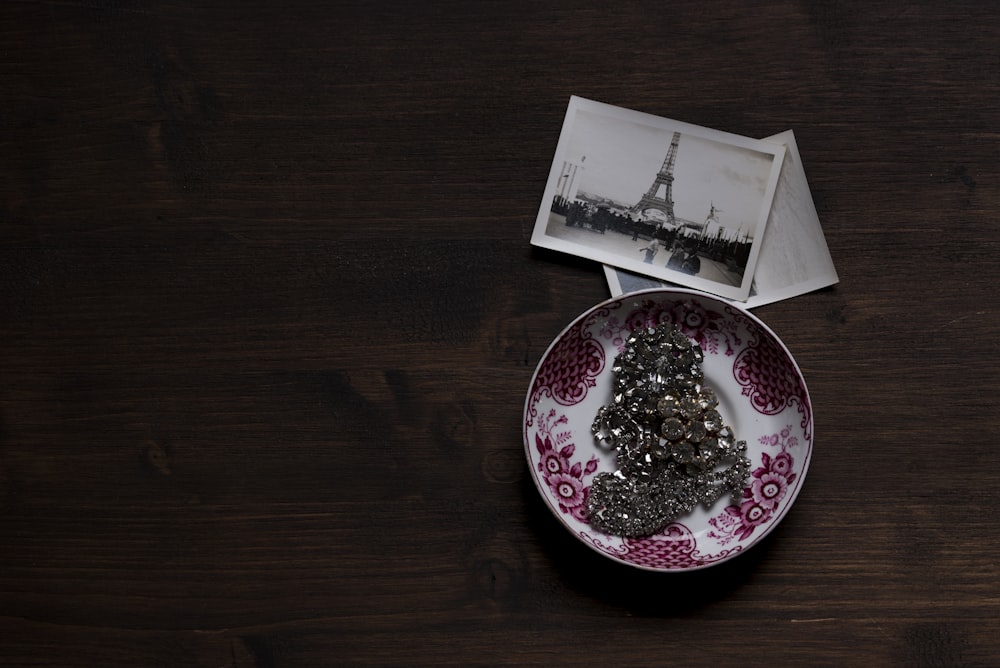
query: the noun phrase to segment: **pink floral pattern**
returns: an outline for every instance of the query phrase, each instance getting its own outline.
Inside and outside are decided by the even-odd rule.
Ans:
[[[581,538],[597,550],[644,569],[660,571],[697,569],[728,558],[743,550],[743,546],[739,545],[713,553],[704,553],[699,550],[697,539],[691,530],[683,523],[672,523],[653,536],[642,538],[624,538],[620,546],[608,543],[604,538],[586,533],[579,534]]]
[[[568,406],[578,403],[585,398],[590,388],[596,386],[596,378],[605,368],[605,354],[604,347],[594,340],[590,332],[580,327],[572,327],[563,335],[558,344],[551,349],[537,371],[529,404],[530,410],[528,425],[530,426],[536,415],[536,406],[542,396],[549,396],[561,405]]]
[[[661,324],[676,324],[685,335],[699,344],[707,354],[719,354],[720,350],[727,356],[732,356],[742,343],[738,330],[738,318],[733,317],[733,312],[721,312],[705,308],[702,301],[688,298],[674,301],[647,299],[643,301],[624,318],[628,332],[644,327],[655,327]]]
[[[585,484],[584,477],[590,478],[598,469],[598,458],[592,457],[585,465],[572,459],[577,447],[570,441],[572,435],[569,431],[555,432],[556,428],[567,423],[566,415],[557,416],[554,409],[539,419],[539,429],[535,436],[535,446],[539,454],[537,469],[545,483],[551,491],[560,511],[570,515],[581,521],[586,521],[585,504],[591,486]]]
[[[792,504],[807,466],[812,443],[812,417],[807,391],[796,366],[780,343],[752,315],[723,301],[690,291],[668,289],[618,297],[584,314],[555,341],[536,370],[524,409],[525,445],[535,482],[551,509],[582,540],[602,554],[647,570],[692,570],[725,560],[749,547],[771,530]],[[613,470],[613,457],[598,450],[588,429],[596,408],[587,408],[590,392],[611,377],[606,359],[620,351],[631,330],[662,323],[674,323],[709,355],[732,359],[732,377],[736,382],[734,398],[742,394],[747,404],[735,408],[768,418],[750,420],[778,430],[770,434],[741,436],[754,443],[749,450],[756,465],[741,500],[692,525],[690,518],[672,524],[657,534],[636,540],[604,535],[591,529],[584,512],[592,478],[600,470]],[[800,413],[801,424],[779,428],[772,424],[790,408]]]
[[[731,505],[726,508],[724,513],[708,520],[715,530],[708,532],[709,537],[718,540],[720,544],[728,544],[734,540],[746,541],[756,529],[770,521],[779,508],[782,500],[788,495],[790,487],[798,477],[793,471],[795,461],[788,450],[798,444],[798,439],[790,434],[793,427],[789,425],[780,432],[760,437],[760,444],[767,446],[780,446],[782,451],[773,456],[766,451],[761,454],[761,465],[752,471],[750,486],[743,491],[744,500],[739,506]]]
[[[767,415],[774,415],[784,410],[786,406],[795,406],[802,415],[802,427],[806,429],[811,422],[810,408],[808,403],[800,400],[805,393],[805,388],[801,378],[790,359],[777,342],[769,336],[762,336],[756,343],[745,348],[736,358],[733,368],[734,377],[743,388],[743,394],[748,397],[756,410]]]

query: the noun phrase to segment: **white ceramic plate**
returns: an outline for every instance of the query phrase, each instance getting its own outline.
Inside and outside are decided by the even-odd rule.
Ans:
[[[533,375],[524,410],[524,445],[535,483],[553,514],[578,538],[600,554],[633,566],[654,571],[687,571],[714,565],[738,555],[773,530],[790,508],[803,483],[813,447],[813,417],[808,392],[797,363],[777,336],[749,311],[703,293],[681,289],[654,289],[623,295],[600,304],[579,316],[549,346]],[[709,508],[701,506],[652,536],[631,539],[608,535],[588,526],[584,505],[594,476],[601,471],[615,471],[615,454],[598,448],[589,429],[599,408],[611,402],[612,363],[632,329],[672,322],[704,349],[704,384],[716,391],[723,420],[732,427],[737,438],[747,442],[752,473],[739,506],[727,495]]]

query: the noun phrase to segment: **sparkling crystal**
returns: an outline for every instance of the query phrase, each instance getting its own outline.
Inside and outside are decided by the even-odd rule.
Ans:
[[[686,434],[687,439],[691,442],[695,443],[699,443],[707,436],[707,430],[703,422],[692,422],[688,427]]]
[[[623,404],[625,408],[630,414],[635,415],[643,412],[645,404],[645,396],[633,389],[626,392],[623,400]]]
[[[695,459],[695,450],[694,446],[686,441],[681,441],[674,444],[672,450],[672,455],[675,460],[681,463],[689,463]]]
[[[657,405],[657,410],[662,417],[669,417],[672,415],[678,404],[677,398],[669,394],[665,394],[659,398]]]
[[[728,426],[725,426],[719,430],[717,434],[718,442],[720,449],[725,453],[729,453],[735,450],[736,444],[735,438],[731,430]]]
[[[650,451],[653,456],[658,459],[664,459],[669,456],[670,450],[665,440],[661,440],[651,447]]]
[[[718,400],[715,391],[708,387],[702,387],[699,393],[699,403],[704,410],[715,408],[718,404]]]
[[[717,458],[722,454],[719,447],[718,439],[712,436],[709,436],[702,441],[699,446],[699,451],[703,458]]]
[[[697,402],[693,397],[688,396],[681,399],[679,406],[679,412],[685,419],[690,420],[700,413],[700,408]]]
[[[681,438],[684,434],[684,425],[678,418],[669,418],[664,420],[661,427],[661,433],[664,438],[673,441]]]

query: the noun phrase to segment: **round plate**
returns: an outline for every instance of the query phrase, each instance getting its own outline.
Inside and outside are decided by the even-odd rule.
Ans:
[[[769,328],[745,309],[702,293],[680,289],[655,289],[631,293],[606,301],[583,313],[552,342],[535,370],[525,404],[523,434],[526,453],[536,486],[556,517],[585,544],[605,556],[639,568],[656,571],[686,571],[707,567],[730,559],[758,542],[780,522],[799,492],[809,464],[813,439],[813,418],[808,392],[799,368],[785,346]],[[732,427],[737,438],[747,443],[752,472],[739,506],[727,495],[708,509],[702,505],[650,537],[638,538],[611,536],[588,526],[584,504],[596,473],[615,470],[615,454],[596,446],[590,427],[599,408],[611,402],[612,364],[632,329],[664,323],[674,323],[704,350],[704,384],[715,390],[723,420]]]

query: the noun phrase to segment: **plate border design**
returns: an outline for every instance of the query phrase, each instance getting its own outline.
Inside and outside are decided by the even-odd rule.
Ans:
[[[798,366],[780,339],[758,317],[730,303],[694,290],[655,288],[612,298],[581,314],[555,338],[542,357],[533,376],[524,409],[524,443],[532,477],[547,506],[578,539],[602,555],[645,570],[677,572],[703,568],[727,560],[745,551],[773,530],[788,511],[797,496],[808,469],[813,441],[813,417],[807,388]],[[739,505],[732,503],[713,515],[704,531],[695,532],[684,521],[673,522],[655,535],[631,540],[590,530],[583,511],[592,478],[599,468],[596,456],[584,461],[576,457],[591,444],[577,443],[565,410],[583,401],[609,363],[607,358],[622,351],[628,334],[636,328],[675,324],[709,354],[732,358],[732,374],[749,406],[763,416],[773,417],[790,408],[798,412],[802,440],[796,436],[792,425],[758,438],[761,455],[754,455],[752,474]],[[699,544],[702,535],[716,545],[711,550]],[[539,405],[547,398],[555,404],[540,412]],[[573,521],[585,524],[583,530],[572,525]]]

